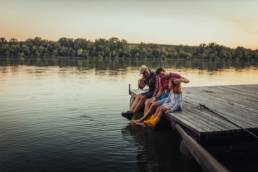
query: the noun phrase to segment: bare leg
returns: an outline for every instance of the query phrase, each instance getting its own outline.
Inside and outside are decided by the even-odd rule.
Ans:
[[[143,98],[139,100],[137,104],[134,108],[132,112],[136,113],[139,112],[139,111],[142,107],[144,105],[145,99]]]
[[[144,126],[142,125],[146,126],[144,122],[145,118],[146,119],[148,115],[144,115],[141,119],[132,121],[132,123],[137,125]],[[159,112],[160,107],[158,107],[155,112],[152,116],[154,116],[158,114]]]
[[[143,127],[147,127],[146,126],[143,122],[137,122],[135,124]]]
[[[134,111],[133,110],[138,103],[141,97],[141,95],[137,95],[130,108],[130,111]]]
[[[161,105],[156,115],[157,116],[161,117],[165,111],[169,110],[168,109],[162,106]]]
[[[149,109],[143,116],[143,117],[140,118],[140,119],[132,121],[132,123],[140,123],[144,121],[148,116],[149,115],[150,115],[157,106],[157,104],[156,103],[152,103]]]
[[[152,115],[152,117],[150,119],[143,122],[144,124],[150,126],[154,127],[158,124],[160,120],[162,115],[167,109],[161,106],[156,110],[156,111],[154,115]]]
[[[135,98],[135,99],[132,104],[130,108],[130,111],[132,111],[132,110],[138,102],[140,98],[140,96],[138,94]]]
[[[150,99],[147,99],[145,102],[144,113],[143,117],[140,118],[136,120],[131,120],[131,123],[134,124],[138,122],[140,122],[146,118],[146,114],[145,116],[146,112],[146,111],[150,111],[148,110],[153,103],[153,101],[150,97]]]
[[[149,99],[148,99],[145,101],[144,114],[146,113],[146,110],[147,112],[152,103],[152,98],[151,98]]]
[[[154,116],[156,116],[159,112],[161,107],[162,106],[158,107],[153,115]]]
[[[146,116],[152,113],[153,113],[153,112],[155,109],[155,107],[156,109],[158,105],[155,101],[154,103],[152,103],[150,107],[146,113]]]
[[[139,101],[137,105],[135,107],[132,112],[136,113],[136,111],[137,113],[144,104],[146,99],[145,95],[144,97],[143,95],[142,97]]]

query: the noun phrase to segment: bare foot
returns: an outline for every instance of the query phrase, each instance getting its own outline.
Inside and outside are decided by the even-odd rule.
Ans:
[[[136,122],[136,120],[132,120],[131,119],[130,124],[135,124]]]
[[[138,125],[142,127],[146,127],[146,125],[145,124],[141,122],[138,122],[134,124]]]
[[[130,122],[131,124],[135,124],[139,122],[139,120],[131,120]]]

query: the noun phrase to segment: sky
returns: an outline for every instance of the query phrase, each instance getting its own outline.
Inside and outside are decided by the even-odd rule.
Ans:
[[[61,37],[94,39],[116,37],[126,40],[131,43],[136,43],[143,42],[148,43],[195,45],[213,42],[234,48],[238,46],[242,46],[253,49],[258,49],[258,0],[40,0],[0,0],[0,37],[11,38],[15,38],[22,40],[39,36],[45,39],[53,40],[57,40]]]

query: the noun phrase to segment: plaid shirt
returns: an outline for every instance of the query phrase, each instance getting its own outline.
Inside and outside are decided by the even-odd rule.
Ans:
[[[169,79],[175,80],[173,79],[178,79],[182,78],[182,76],[176,73],[170,72],[172,73],[166,74],[161,74],[156,76],[155,86],[154,95],[154,96],[158,93],[161,88],[163,92],[164,91],[165,91],[169,89]]]

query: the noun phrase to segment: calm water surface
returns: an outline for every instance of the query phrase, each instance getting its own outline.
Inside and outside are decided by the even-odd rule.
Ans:
[[[84,68],[51,66],[47,67],[25,66],[1,66],[0,72],[0,171],[113,171],[171,171],[200,171],[198,165],[187,161],[180,155],[179,148],[180,138],[174,133],[170,131],[154,131],[137,127],[131,127],[125,119],[120,116],[121,111],[127,110],[129,102],[128,89],[128,82],[135,86],[139,77],[137,67],[126,67],[115,69]],[[168,71],[177,71],[191,80],[190,86],[222,85],[237,84],[258,84],[258,68],[250,67],[238,69],[232,68],[211,71],[196,69],[168,67]]]

